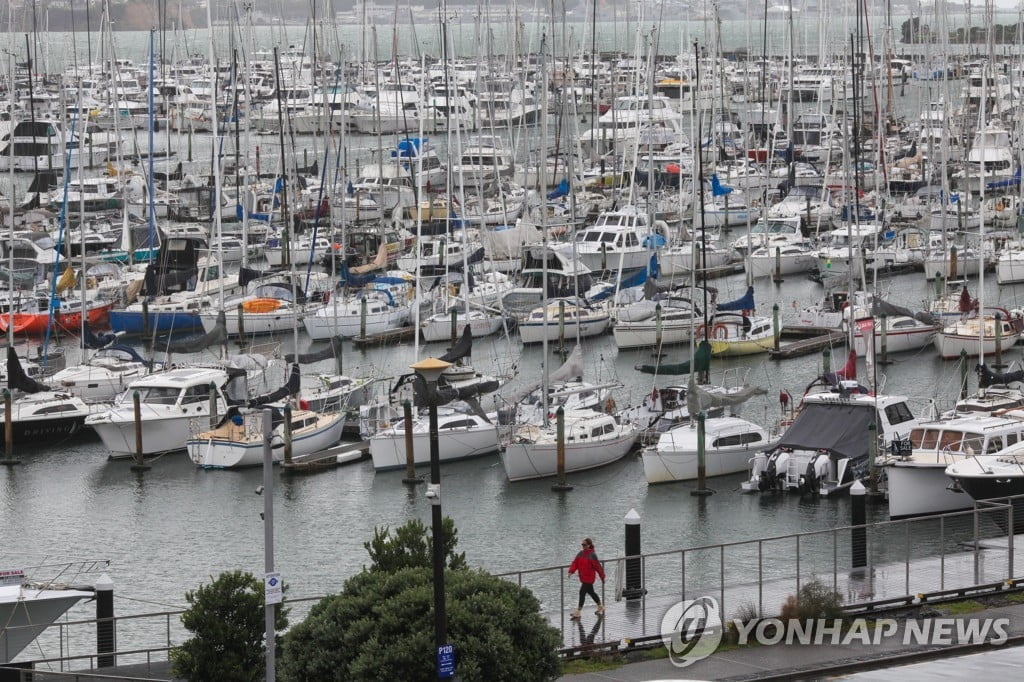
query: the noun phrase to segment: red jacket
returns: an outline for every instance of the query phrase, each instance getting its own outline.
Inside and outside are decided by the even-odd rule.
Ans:
[[[599,576],[603,582],[605,578],[604,568],[598,559],[594,548],[579,551],[569,568],[569,575],[579,571],[579,578],[582,583],[595,583],[595,576]]]

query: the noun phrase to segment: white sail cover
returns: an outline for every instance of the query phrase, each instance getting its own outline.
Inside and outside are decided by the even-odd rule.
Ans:
[[[560,367],[550,374],[548,378],[549,384],[554,384],[578,377],[582,376],[583,371],[582,354],[581,346],[577,344],[564,363]],[[510,397],[512,403],[517,403],[532,392],[541,387],[542,382],[537,382],[526,385]]]
[[[733,390],[726,393],[713,393],[699,387],[695,380],[696,373],[691,373],[689,379],[686,399],[687,409],[690,415],[696,415],[700,412],[707,412],[710,408],[732,406],[742,404],[755,395],[761,395],[766,394],[766,390],[760,387],[754,386]]]

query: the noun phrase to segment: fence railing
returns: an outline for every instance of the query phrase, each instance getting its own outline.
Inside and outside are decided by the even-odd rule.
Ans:
[[[599,588],[601,597],[608,607],[606,622],[588,635],[580,622],[578,638],[569,616],[576,606],[578,579],[568,575],[566,564],[497,574],[530,590],[539,598],[544,615],[562,631],[565,649],[601,641],[658,639],[662,616],[675,602],[700,597],[715,597],[724,619],[777,616],[789,598],[800,599],[801,589],[814,581],[838,593],[842,606],[854,612],[925,600],[931,596],[999,589],[1016,581],[1024,561],[1016,552],[1024,552],[1024,542],[1015,542],[1014,529],[1024,531],[1024,496],[981,502],[970,510],[932,516],[843,527],[614,558],[604,561],[609,580]],[[146,665],[167,658],[167,652],[190,637],[181,623],[182,610],[114,617],[114,652],[117,663]],[[40,637],[59,647],[59,656],[34,661],[41,666],[57,672],[97,668],[96,618],[53,623]],[[287,599],[291,622],[299,622],[320,597]]]

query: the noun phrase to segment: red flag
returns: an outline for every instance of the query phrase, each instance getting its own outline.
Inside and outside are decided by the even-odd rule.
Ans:
[[[856,351],[852,349],[849,352],[847,361],[845,367],[835,373],[838,378],[849,380],[855,380],[857,372],[857,361]],[[871,325],[870,330],[866,333],[873,335],[873,321],[869,317],[868,321]]]

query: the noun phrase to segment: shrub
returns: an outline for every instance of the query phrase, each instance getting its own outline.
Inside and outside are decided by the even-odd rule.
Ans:
[[[433,540],[425,525],[419,519],[413,519],[395,529],[393,537],[389,527],[375,528],[373,539],[363,544],[373,562],[368,570],[375,571],[395,572],[404,568],[423,567],[432,567]],[[457,531],[451,518],[444,517],[442,528],[442,549],[449,569],[464,569],[466,565],[464,553],[458,554],[454,551],[458,542]]]
[[[228,682],[255,682],[265,678],[265,614],[263,582],[250,573],[237,571],[223,573],[209,584],[186,593],[185,597],[190,606],[182,616],[182,623],[194,636],[169,653],[175,675],[194,681],[217,680]],[[278,633],[287,627],[287,609],[277,606],[274,626]]]
[[[331,680],[432,680],[436,678],[434,638],[432,563],[424,525],[414,520],[395,530],[393,538],[387,529],[375,531],[374,539],[365,544],[374,564],[346,581],[342,593],[324,598],[312,608],[308,617],[285,635],[278,673],[285,682],[325,682]],[[561,674],[557,651],[562,643],[560,633],[541,616],[539,603],[530,591],[480,570],[465,569],[464,557],[454,552],[457,541],[453,525],[445,543],[449,568],[445,573],[448,642],[455,646],[457,675],[460,680],[516,681],[551,680]]]
[[[794,619],[803,620],[815,618],[835,619],[843,617],[842,604],[842,596],[836,591],[827,587],[821,582],[817,580],[813,580],[801,586],[798,595],[790,595],[783,606],[780,616],[782,620]]]

